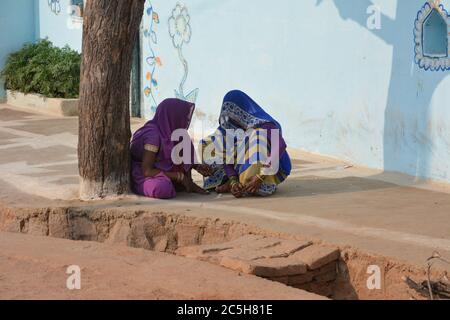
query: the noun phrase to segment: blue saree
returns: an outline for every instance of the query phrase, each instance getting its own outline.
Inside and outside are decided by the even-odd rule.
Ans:
[[[210,144],[213,143],[217,151],[223,149],[226,144],[225,140],[226,130],[236,130],[240,129],[245,130],[253,129],[256,139],[252,139],[246,143],[245,152],[234,154],[235,159],[244,160],[235,162],[234,168],[242,183],[250,176],[260,173],[261,165],[255,165],[256,162],[265,158],[262,151],[270,150],[270,143],[264,128],[269,125],[270,128],[278,129],[282,138],[282,130],[281,125],[251,98],[243,92],[238,90],[235,90],[228,93],[224,98],[219,120],[219,126],[215,133],[202,141],[202,150]],[[269,195],[275,192],[277,185],[284,181],[291,172],[291,160],[286,150],[280,154],[278,172],[269,176],[265,175],[263,183],[259,195]],[[211,158],[207,159],[203,159],[205,163],[211,165],[215,171],[213,176],[204,179],[204,189],[212,189],[227,181],[227,177],[224,164],[215,164],[215,159]]]

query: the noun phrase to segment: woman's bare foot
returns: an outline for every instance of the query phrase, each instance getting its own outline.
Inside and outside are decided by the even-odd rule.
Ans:
[[[229,193],[231,192],[231,188],[229,180],[227,183],[226,181],[226,183],[222,185],[217,187],[216,190],[217,193]]]
[[[194,182],[190,176],[186,175],[184,175],[182,181],[178,182],[174,182],[174,185],[177,192],[184,191],[188,193],[195,193],[205,195],[209,194],[209,191],[205,190],[199,186],[195,183]]]
[[[192,184],[192,188],[191,192],[194,193],[200,194],[202,195],[206,195],[210,194],[210,192],[202,188],[193,182]]]

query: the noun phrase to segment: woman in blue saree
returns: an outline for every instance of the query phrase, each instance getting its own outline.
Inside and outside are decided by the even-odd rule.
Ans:
[[[213,176],[204,178],[204,189],[209,190],[215,189],[219,193],[226,193],[230,192],[236,197],[255,195],[262,196],[268,196],[275,193],[278,185],[284,181],[291,172],[291,161],[286,150],[286,144],[283,138],[281,125],[244,92],[235,90],[228,93],[224,98],[219,121],[219,126],[215,133],[202,141],[203,162],[211,166],[214,172]],[[234,137],[229,135],[234,132]]]

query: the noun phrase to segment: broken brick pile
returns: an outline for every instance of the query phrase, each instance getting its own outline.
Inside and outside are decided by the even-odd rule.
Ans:
[[[339,248],[317,245],[307,241],[290,240],[254,235],[247,235],[232,241],[219,244],[182,247],[177,250],[176,254],[187,257],[218,264],[230,269],[275,281],[312,292],[327,296],[332,294],[334,280],[337,276],[337,263],[340,256]]]

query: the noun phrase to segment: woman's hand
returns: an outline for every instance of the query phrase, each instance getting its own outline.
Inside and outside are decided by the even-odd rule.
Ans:
[[[203,176],[205,177],[209,177],[213,175],[214,173],[214,171],[212,167],[208,165],[204,164],[200,164],[195,166],[194,165],[194,169],[198,172]]]
[[[141,166],[143,174],[146,177],[153,177],[159,174],[161,171],[154,166],[156,162],[156,153],[145,150],[144,152],[142,166]]]
[[[237,198],[241,198],[244,194],[243,190],[244,186],[239,182],[234,182],[236,183],[231,184],[231,191],[232,195],[236,197]]]
[[[194,182],[190,176],[186,174],[183,174],[182,179],[180,179],[180,184],[184,187],[186,192],[191,193],[195,193],[204,195],[208,195],[210,193],[194,183]]]
[[[243,192],[251,194],[256,194],[259,190],[263,182],[263,181],[260,177],[256,176],[255,176],[248,179],[247,180],[243,189]]]

